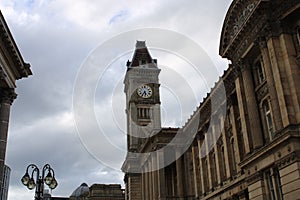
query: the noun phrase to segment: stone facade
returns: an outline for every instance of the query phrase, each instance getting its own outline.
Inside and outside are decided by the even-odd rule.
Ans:
[[[124,200],[125,198],[124,190],[122,189],[120,184],[93,184],[93,185],[89,187],[86,183],[83,183],[72,193],[69,199],[72,200]]]
[[[234,0],[227,13],[223,26],[221,37],[219,54],[232,62],[208,95],[199,106],[185,125],[181,128],[163,128],[154,135],[145,139],[136,138],[137,142],[134,151],[138,153],[157,152],[152,156],[145,156],[141,159],[137,157],[127,157],[122,168],[125,173],[126,199],[130,200],[141,199],[236,199],[280,199],[300,199],[300,30],[300,0]],[[167,146],[176,135],[182,133],[187,134],[191,132],[194,136],[192,144],[183,155],[177,154],[177,146],[171,147],[172,151],[158,151],[163,147]],[[226,99],[217,99],[217,103],[220,107],[225,106],[226,110],[225,116],[217,111],[211,112],[212,98],[217,98],[222,86],[226,89]],[[134,162],[143,172],[129,173],[128,171]],[[136,56],[136,51],[134,57],[135,63],[144,62]],[[171,158],[177,160],[169,164],[166,160]],[[132,99],[125,90],[128,102]],[[161,163],[166,164],[165,168],[160,168]],[[136,64],[135,68],[139,68],[143,65]],[[195,131],[193,123],[198,123]],[[214,145],[210,146],[208,141],[212,141]],[[128,116],[128,125],[132,118]],[[147,50],[147,57],[152,58]],[[130,61],[127,69],[131,70]],[[125,89],[131,86],[127,83]],[[150,58],[146,63],[152,62]],[[138,98],[135,103],[140,103]]]
[[[24,62],[22,57],[6,23],[0,10],[0,182],[1,192],[3,187],[3,183],[5,160],[7,139],[9,119],[10,112],[10,108],[14,100],[17,96],[15,92],[16,84],[16,80],[32,75],[29,64]]]
[[[127,157],[122,168],[125,173],[126,199],[130,200],[141,199],[164,199],[239,199],[248,200],[282,199],[289,200],[300,199],[300,71],[300,0],[234,0],[227,13],[223,26],[221,37],[219,54],[232,62],[228,68],[190,118],[182,128],[162,128],[157,134],[146,139],[135,139],[138,141],[134,151],[138,153],[156,152],[154,156],[132,157]],[[191,146],[181,155],[177,153],[179,144],[163,151],[158,151],[164,147],[178,134],[191,135],[195,135]],[[217,100],[217,105],[226,108],[225,114],[217,111],[212,112],[213,98]],[[143,170],[139,173],[128,173],[128,169],[135,164]],[[226,99],[218,99],[221,87],[225,87]],[[169,163],[166,161],[172,157],[177,161]],[[198,125],[195,131],[194,126],[195,120]],[[161,164],[167,166],[160,169]]]

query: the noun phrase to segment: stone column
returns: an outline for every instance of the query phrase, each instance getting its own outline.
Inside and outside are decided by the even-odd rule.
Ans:
[[[14,91],[14,89],[7,88],[7,89],[2,88],[1,90],[0,88],[0,183],[1,189],[3,184],[2,181],[3,181],[5,160],[6,152],[7,140],[8,132],[8,128],[10,112],[10,108],[13,101],[16,97],[17,96]]]
[[[276,85],[274,79],[274,74],[271,63],[268,50],[266,41],[262,40],[259,43],[260,48],[262,56],[263,63],[265,71],[266,79],[267,81],[270,98],[272,113],[273,114],[272,116],[275,124],[274,125],[274,131],[279,130],[283,128],[282,120],[280,112],[279,102],[277,96],[277,92]]]
[[[210,158],[209,149],[209,141],[208,137],[212,137],[208,134],[212,134],[211,132],[207,132],[205,139],[205,146],[206,152],[207,164],[208,178],[207,176],[209,183],[209,189],[211,190],[213,187],[212,177],[211,170]]]
[[[290,89],[289,82],[290,77],[287,76],[290,75],[290,71],[287,75],[286,71],[286,67],[287,69],[288,67],[284,61],[285,58],[290,59],[285,56],[283,56],[283,54],[288,52],[282,50],[284,47],[281,46],[282,41],[276,36],[273,37],[270,37],[267,42],[267,48],[269,53],[271,65],[272,65],[273,73],[279,106],[280,112],[281,114],[283,127],[287,126],[291,123],[295,123],[295,117],[293,101],[291,97],[291,93]],[[299,74],[298,70],[294,70],[295,75],[297,80]],[[299,106],[299,102],[297,106],[298,108]],[[297,107],[296,110],[298,109]]]
[[[289,95],[287,90],[285,90],[285,93],[287,101],[292,103],[292,105],[287,104],[288,106],[288,110],[290,118],[290,123],[300,123],[300,78],[299,80],[300,74],[299,66],[297,63],[296,56],[295,58],[296,53],[293,41],[292,35],[290,34],[283,34],[279,37],[281,46],[285,72],[286,72],[287,82],[288,86],[287,87],[290,91]]]
[[[229,150],[228,147],[228,139],[226,135],[225,129],[223,127],[222,132],[222,136],[224,148],[224,153],[225,165],[225,169],[226,177],[228,180],[231,176],[230,164],[228,150]],[[224,123],[224,120],[222,115],[221,118],[221,123]],[[224,124],[221,126],[224,127]]]
[[[197,147],[197,142],[193,142],[192,147],[192,154],[193,168],[193,172],[194,176],[193,177],[194,182],[195,194],[196,198],[200,197],[199,196],[199,176],[200,174],[198,168]]]
[[[245,98],[247,106],[246,107],[248,116],[248,120],[249,124],[248,130],[251,136],[253,148],[255,149],[260,147],[263,146],[263,137],[261,127],[259,114],[255,96],[255,93],[253,79],[250,67],[247,63],[243,63],[243,61],[240,65],[243,81],[244,90]]]
[[[235,86],[237,95],[239,111],[240,115],[241,124],[241,128],[243,136],[245,148],[245,152],[246,154],[250,153],[250,144],[249,137],[247,129],[247,125],[245,115],[246,117],[246,108],[245,110],[246,104],[243,97],[244,96],[243,92],[243,88],[242,77],[237,77],[235,81]],[[228,151],[228,147],[226,151],[227,153]]]
[[[232,132],[235,143],[234,146],[235,144],[235,152],[234,156],[236,157],[237,166],[236,164],[237,172],[241,171],[240,170],[240,166],[237,164],[240,163],[241,159],[241,154],[239,144],[239,140],[236,128],[235,118],[236,119],[234,111],[234,107],[232,105],[230,108],[230,117],[232,120],[231,119],[232,127]]]
[[[177,158],[176,162],[176,166],[177,182],[177,194],[179,198],[177,199],[181,200],[181,199],[183,200],[184,193],[183,188],[183,175],[182,162],[180,152],[176,151],[176,158]]]
[[[198,150],[199,164],[199,169],[200,167],[199,173],[201,174],[200,179],[201,187],[200,187],[203,194],[205,191],[204,178],[203,174],[204,170],[203,169],[202,156],[205,156],[203,155],[202,155],[201,151],[202,143],[201,145],[201,140],[200,137],[197,141],[198,146]],[[199,195],[203,195],[200,193],[199,191]]]
[[[145,195],[145,200],[150,200],[149,197],[149,189],[150,191],[149,184],[149,171],[148,164],[146,161],[145,166],[145,172],[146,170],[145,175],[145,192],[144,197]]]
[[[159,170],[156,170],[157,166],[157,159],[156,154],[154,151],[151,155],[152,162],[151,166],[152,164],[152,181],[153,195],[153,199],[158,199],[158,190],[157,185],[158,187],[157,176],[157,171]]]
[[[165,169],[164,162],[164,153],[161,151],[157,151],[157,164],[158,168],[157,172],[158,178],[158,199],[161,200],[166,200],[166,187],[165,178],[165,174],[164,167]]]
[[[148,171],[149,183],[149,199],[152,200],[153,198],[153,179],[152,172],[153,174],[152,170],[150,157],[148,161],[148,165],[149,173]]]
[[[216,137],[222,135],[216,131],[220,131],[219,126],[217,124],[213,124],[212,126],[212,130],[214,143],[215,145],[214,144],[215,159],[216,169],[217,177],[216,175],[217,180],[217,184],[220,185],[221,183],[221,177],[220,170],[219,157],[217,141],[219,138],[220,137]]]
[[[143,166],[144,172],[140,175],[142,175],[142,192],[141,190],[142,195],[142,199],[146,199],[146,198],[145,194],[147,189],[146,186],[146,171],[145,166]]]
[[[177,195],[176,190],[177,192],[177,186],[175,177],[176,175],[176,162],[174,165],[173,163],[171,168],[172,172],[171,178],[172,180],[171,179],[172,185],[172,189],[171,187],[172,191],[172,196],[176,196]]]

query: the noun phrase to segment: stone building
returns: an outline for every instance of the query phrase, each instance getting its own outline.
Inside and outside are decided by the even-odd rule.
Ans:
[[[72,193],[69,199],[72,200],[125,200],[125,196],[123,188],[122,190],[120,184],[93,184],[93,185],[89,187],[86,183],[83,183]]]
[[[14,100],[17,96],[15,92],[16,84],[16,80],[32,75],[29,64],[24,62],[24,61],[15,42],[7,24],[0,10],[0,183],[1,191],[3,191],[4,170],[5,166],[5,160],[7,139],[9,119],[10,112],[10,108]]]
[[[122,169],[125,173],[126,199],[130,200],[141,199],[161,199],[165,200],[178,199],[246,199],[265,200],[282,199],[289,200],[300,199],[300,69],[300,0],[233,0],[225,18],[221,35],[219,54],[232,62],[228,68],[190,118],[182,128],[160,128],[160,107],[158,75],[160,71],[157,66],[157,61],[152,58],[144,42],[138,42],[131,62],[127,61],[127,71],[125,79],[126,108],[128,131],[128,153]],[[180,155],[179,142],[169,148],[165,148],[178,134],[187,141],[192,137],[192,143],[186,150],[184,154]],[[222,87],[225,88],[226,98],[217,98],[222,96]],[[212,106],[219,106],[220,110],[216,109],[212,110]],[[175,158],[174,162],[168,162]]]

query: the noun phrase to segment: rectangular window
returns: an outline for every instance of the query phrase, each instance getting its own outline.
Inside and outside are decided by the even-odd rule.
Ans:
[[[262,61],[260,58],[256,63],[256,69],[258,84],[261,84],[265,79],[265,75],[262,65]]]
[[[270,139],[271,141],[274,137],[274,129],[272,117],[271,112],[270,106],[268,101],[267,100],[263,102],[263,106],[265,118],[268,132]]]
[[[276,200],[275,192],[274,187],[273,180],[272,182],[272,177],[270,171],[267,171],[265,175],[266,175],[267,183],[269,194],[269,198],[272,200]]]
[[[255,83],[257,86],[261,84],[265,79],[265,75],[264,71],[262,58],[257,59],[254,63],[253,67],[254,73],[253,71],[255,82]]]
[[[267,187],[267,195],[270,200],[283,200],[282,189],[279,172],[277,168],[273,168],[271,169],[270,169],[264,173],[265,177],[265,179]]]

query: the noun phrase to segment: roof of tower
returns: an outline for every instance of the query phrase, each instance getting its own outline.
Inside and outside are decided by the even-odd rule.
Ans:
[[[133,67],[138,67],[136,66],[152,63],[156,63],[156,60],[153,60],[146,46],[146,41],[138,41],[136,42],[136,46],[131,63],[130,61],[127,62],[127,66],[128,68]]]

